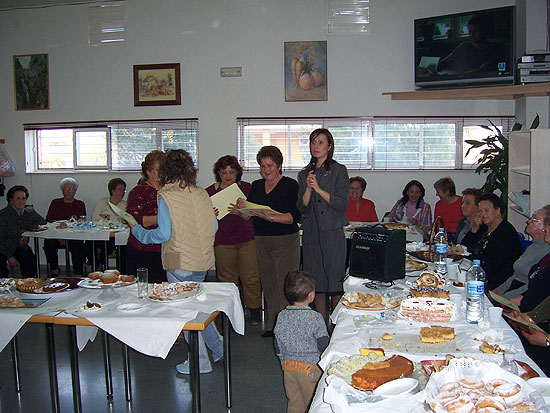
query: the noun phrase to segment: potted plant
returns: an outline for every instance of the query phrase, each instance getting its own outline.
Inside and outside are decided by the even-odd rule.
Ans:
[[[484,193],[493,193],[498,189],[500,192],[500,197],[502,205],[502,212],[505,217],[507,212],[508,192],[508,164],[509,140],[493,122],[489,121],[491,125],[479,125],[483,128],[492,133],[482,140],[465,140],[470,146],[466,154],[466,157],[473,148],[485,147],[481,151],[479,156],[476,160],[477,167],[475,171],[478,174],[487,173],[486,180],[481,189]],[[537,114],[531,125],[530,129],[536,129],[539,125],[539,115]],[[516,131],[521,129],[523,125],[517,122],[512,126],[512,131]]]

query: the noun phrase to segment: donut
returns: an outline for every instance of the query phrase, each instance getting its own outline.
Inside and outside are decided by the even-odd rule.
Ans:
[[[498,398],[485,396],[478,399],[476,404],[475,405],[477,411],[481,408],[486,408],[488,407],[496,409],[499,411],[503,411],[506,410],[506,406]]]
[[[460,384],[457,382],[450,382],[443,385],[439,388],[439,392],[441,393],[442,392],[456,390],[460,390],[461,388]]]
[[[120,275],[120,271],[116,269],[108,269],[110,270],[105,270],[104,273],[107,274],[116,274],[114,275],[118,276]]]
[[[18,280],[16,283],[16,287],[18,291],[23,292],[32,293],[33,291],[41,287],[41,283],[40,279],[34,278],[23,278],[25,279]]]
[[[473,403],[469,399],[467,396],[462,396],[448,403],[443,406],[446,412],[452,412],[461,412],[459,413],[474,412],[475,411],[475,407]]]
[[[96,271],[97,272],[92,272],[88,274],[88,278],[89,278],[93,280],[100,279],[103,274],[102,272]]]
[[[530,412],[537,411],[536,406],[532,403],[528,401],[524,401],[518,404],[517,404],[511,408],[512,411],[517,412],[523,412],[525,411]]]
[[[104,273],[101,277],[101,281],[105,284],[111,283],[115,283],[118,281],[118,277],[116,274],[112,273]]]
[[[478,381],[471,381],[466,379],[463,379],[459,380],[459,382],[464,388],[465,389],[480,389],[484,387],[484,382],[480,380]]]
[[[133,275],[121,275],[120,277],[120,281],[126,282],[130,282],[134,280],[135,276]]]
[[[488,381],[485,386],[486,390],[493,394],[495,388],[504,384],[507,384],[508,382],[502,379],[495,379]]]
[[[521,392],[521,388],[519,384],[511,383],[507,383],[499,386],[494,389],[494,394],[505,398],[511,397]]]
[[[448,391],[440,393],[439,393],[438,397],[441,405],[445,405],[452,401],[457,399],[462,396],[462,394],[460,390],[451,390],[453,391]]]
[[[476,412],[479,413],[497,413],[501,410],[499,410],[495,408],[489,407],[486,407],[482,408],[476,409]]]

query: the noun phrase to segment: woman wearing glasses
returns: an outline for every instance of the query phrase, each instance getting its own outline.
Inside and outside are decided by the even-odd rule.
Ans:
[[[527,225],[524,232],[531,237],[533,241],[513,265],[514,273],[509,279],[498,287],[497,291],[502,294],[507,298],[515,297],[526,292],[528,288],[529,278],[529,274],[533,266],[538,264],[544,256],[550,253],[550,205],[546,205],[535,212],[531,218],[527,221]]]

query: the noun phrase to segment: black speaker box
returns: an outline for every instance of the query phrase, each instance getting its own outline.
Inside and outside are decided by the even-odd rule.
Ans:
[[[406,231],[403,229],[391,229],[387,228],[381,224],[376,225],[357,228],[352,235],[351,242],[349,274],[353,276],[380,281],[388,281],[405,278],[405,255]]]

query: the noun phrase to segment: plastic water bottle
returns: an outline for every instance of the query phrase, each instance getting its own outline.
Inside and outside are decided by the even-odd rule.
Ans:
[[[447,265],[446,261],[447,255],[447,240],[445,235],[444,228],[439,228],[438,232],[434,238],[435,249],[434,262],[434,269],[440,274],[447,274]]]
[[[480,265],[480,260],[475,259],[473,265],[469,270],[466,277],[466,287],[467,291],[466,304],[466,318],[469,323],[477,323],[483,320],[484,310],[485,273],[484,272]]]

